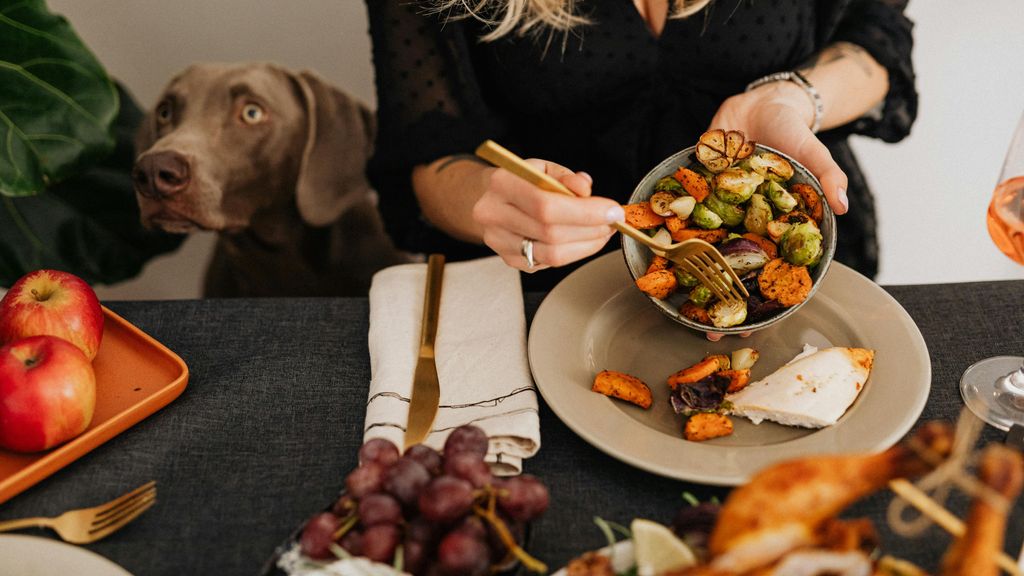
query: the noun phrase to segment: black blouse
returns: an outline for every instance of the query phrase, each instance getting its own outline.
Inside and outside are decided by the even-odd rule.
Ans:
[[[907,134],[916,114],[917,101],[911,58],[911,24],[902,13],[905,2],[892,0],[713,0],[707,9],[686,19],[669,19],[658,39],[650,33],[632,0],[582,0],[577,8],[593,22],[567,34],[510,35],[488,44],[478,40],[488,30],[474,19],[449,20],[425,13],[423,4],[408,0],[368,0],[378,100],[379,133],[368,173],[381,198],[380,206],[389,232],[401,247],[418,252],[445,252],[451,260],[486,255],[488,248],[460,242],[435,229],[422,216],[411,188],[411,168],[451,154],[470,153],[483,139],[492,138],[523,156],[544,158],[593,175],[595,192],[625,202],[640,178],[663,158],[696,142],[725,98],[743,91],[748,82],[775,71],[796,69],[831,42],[847,41],[865,48],[889,73],[890,88],[881,111],[820,135],[850,179],[850,213],[839,219],[837,259],[872,277],[878,268],[873,200],[845,138],[852,132],[895,142]],[[549,287],[565,273],[565,269],[534,273],[530,287]],[[614,238],[605,249],[615,249],[619,242]]]

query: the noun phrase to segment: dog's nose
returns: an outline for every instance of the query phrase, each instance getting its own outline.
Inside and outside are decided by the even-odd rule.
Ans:
[[[136,190],[144,196],[154,198],[166,197],[178,194],[186,189],[190,180],[190,172],[188,160],[176,152],[165,151],[146,155],[138,160],[133,170],[133,177]]]

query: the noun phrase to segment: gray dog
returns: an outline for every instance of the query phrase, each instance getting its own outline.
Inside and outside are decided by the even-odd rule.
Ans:
[[[365,177],[365,166],[371,152],[376,122],[364,105],[309,72],[295,73],[271,64],[193,65],[170,81],[154,110],[147,115],[136,137],[135,188],[143,224],[177,234],[199,229],[218,231],[217,245],[206,274],[204,289],[206,296],[366,295],[374,271],[412,259],[395,248],[383,230],[375,195]]]

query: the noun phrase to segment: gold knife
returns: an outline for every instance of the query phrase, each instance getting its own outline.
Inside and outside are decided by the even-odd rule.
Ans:
[[[406,448],[422,442],[430,432],[438,409],[440,389],[435,360],[435,343],[439,317],[440,300],[445,259],[442,254],[430,254],[428,263],[422,322],[420,346],[413,379],[413,384],[404,443]]]

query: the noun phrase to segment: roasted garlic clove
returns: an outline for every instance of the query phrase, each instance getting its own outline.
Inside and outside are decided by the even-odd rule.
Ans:
[[[731,165],[731,161],[721,152],[701,142],[697,144],[696,151],[698,160],[710,171],[714,173],[720,172],[726,169]]]

